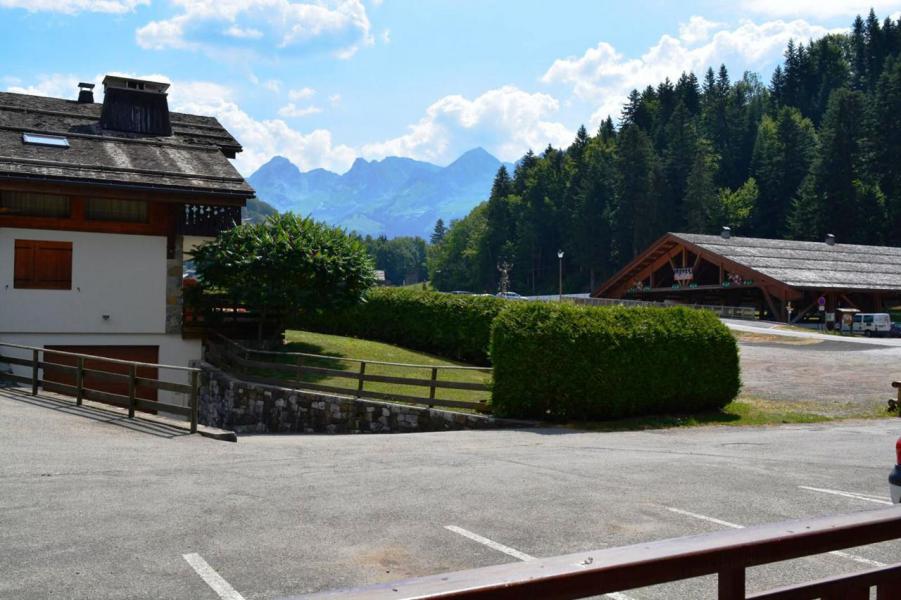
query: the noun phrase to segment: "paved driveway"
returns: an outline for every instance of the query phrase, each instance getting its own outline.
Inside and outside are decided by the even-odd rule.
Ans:
[[[901,420],[771,428],[717,428],[615,433],[583,433],[554,429],[371,436],[243,436],[237,444],[218,442],[159,426],[125,424],[120,418],[0,390],[0,599],[79,598],[273,599],[321,590],[560,554],[802,517],[879,508],[888,500],[886,478]],[[891,543],[856,549],[847,557],[827,555],[749,571],[749,588],[753,590],[798,578],[824,576],[896,561],[901,544]],[[713,579],[703,578],[668,587],[628,591],[622,598],[643,599],[713,597]]]

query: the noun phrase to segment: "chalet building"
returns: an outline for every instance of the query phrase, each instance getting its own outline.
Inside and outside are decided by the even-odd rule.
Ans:
[[[243,149],[215,118],[169,112],[167,100],[167,84],[110,76],[104,78],[104,103],[94,103],[92,85],[83,83],[75,101],[0,92],[0,341],[93,354],[115,358],[184,366],[201,356],[201,342],[183,334],[181,289],[184,252],[200,240],[240,222],[241,208],[255,193],[228,160]]]
[[[658,240],[597,289],[591,296],[605,298],[665,301],[676,303],[755,307],[761,316],[774,320],[798,320],[811,312],[820,312],[819,303],[824,302],[823,313],[831,314],[838,308],[855,308],[865,312],[878,312],[901,303],[901,248],[843,244],[830,235],[822,242],[763,239],[732,236],[728,228],[720,235],[669,233]]]

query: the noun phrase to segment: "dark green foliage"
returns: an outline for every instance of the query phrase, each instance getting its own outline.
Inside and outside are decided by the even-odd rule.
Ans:
[[[737,78],[723,66],[707,70],[701,79],[691,73],[628,94],[618,132],[611,118],[602,120],[594,137],[582,126],[569,148],[529,152],[518,162],[511,178],[505,169],[498,172],[486,208],[480,206],[450,229],[442,248],[432,253],[429,267],[439,290],[497,291],[499,261],[512,263],[511,289],[523,294],[554,293],[557,289],[557,249],[564,250],[564,292],[589,292],[665,232],[714,233],[728,225],[739,235],[820,240],[825,233],[835,233],[839,243],[901,243],[901,23],[891,19],[881,22],[872,14],[856,20],[848,34],[830,34],[806,43],[791,42],[767,89],[752,72]]]
[[[684,308],[664,308],[584,307],[552,303],[515,303],[497,317],[492,328],[491,355],[494,369],[493,408],[496,414],[511,417],[560,420],[581,419],[609,419],[652,414],[688,412],[722,408],[736,396],[740,387],[738,351],[736,341],[726,327],[711,313]]]
[[[361,242],[340,229],[290,214],[269,216],[262,224],[246,224],[221,232],[217,238],[196,248],[191,255],[203,290],[221,293],[232,303],[259,311],[263,317],[275,318],[283,322],[296,314],[316,308],[335,308],[358,302],[366,290],[374,284],[373,264]]]
[[[374,260],[376,269],[384,270],[387,282],[396,285],[403,285],[427,280],[428,276],[427,267],[427,249],[425,241],[418,237],[400,236],[389,240],[384,236],[373,238],[367,235],[363,242],[367,250]]]
[[[370,291],[365,302],[337,311],[324,311],[304,314],[297,325],[305,329],[399,344],[407,348],[424,351],[449,358],[484,365],[488,364],[488,349],[491,324],[499,311],[510,302],[495,297],[448,294],[409,289],[379,288]]]

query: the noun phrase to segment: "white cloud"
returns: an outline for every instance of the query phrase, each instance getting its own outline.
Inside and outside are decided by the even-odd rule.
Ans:
[[[308,87],[303,88],[290,90],[289,93],[289,98],[293,101],[308,99],[316,94],[316,90],[312,88]]]
[[[79,80],[76,76],[69,74],[49,74],[38,76],[38,81],[30,85],[21,85],[21,80],[9,81],[10,85],[7,87],[7,91],[16,93],[63,98],[69,98],[73,99],[77,98]]]
[[[342,98],[341,94],[337,93],[329,96],[329,101],[332,106],[336,106],[341,103]]]
[[[228,36],[240,39],[258,39],[263,37],[263,34],[260,30],[252,28],[242,28],[233,24],[225,30],[224,34]]]
[[[759,24],[743,20],[735,29],[726,29],[721,25],[694,18],[680,28],[680,38],[664,35],[639,58],[629,58],[620,53],[610,43],[601,42],[580,56],[556,60],[541,78],[544,83],[569,85],[577,98],[595,104],[597,108],[591,117],[590,124],[595,126],[608,115],[618,116],[626,97],[631,90],[657,84],[667,77],[674,81],[683,72],[694,72],[700,76],[709,66],[728,65],[734,77],[739,77],[744,70],[758,70],[768,67],[780,58],[789,39],[804,41],[830,33],[829,29],[800,20],[787,22],[779,20]]]
[[[679,38],[687,44],[693,44],[705,41],[709,38],[711,31],[723,27],[722,23],[712,21],[700,16],[691,16],[688,22],[679,24]]]
[[[391,33],[389,29],[384,29],[381,35],[382,42],[385,44],[389,44],[391,41]]]
[[[31,12],[58,12],[66,14],[74,14],[82,12],[92,12],[121,14],[132,11],[139,5],[149,5],[151,0],[0,0],[0,8],[21,8]]]
[[[559,109],[559,102],[549,94],[525,92],[513,86],[505,86],[484,93],[472,100],[459,95],[445,96],[429,106],[424,117],[410,127],[407,134],[378,143],[368,144],[363,147],[363,154],[373,159],[390,155],[405,156],[442,163],[455,158],[462,152],[476,146],[483,146],[502,160],[516,160],[529,148],[541,151],[548,143],[558,146],[570,143],[574,133],[561,123],[548,120],[548,116]]]
[[[877,15],[901,8],[901,1],[895,0],[779,0],[743,0],[742,7],[751,12],[773,17],[813,17],[821,19],[843,16],[854,16],[859,14],[865,17],[871,8],[876,11]]]
[[[314,105],[299,107],[295,105],[296,104],[292,102],[278,109],[279,116],[298,118],[303,117],[322,112],[322,109]]]
[[[278,93],[281,89],[282,81],[275,79],[270,79],[263,83],[264,88],[274,93]]]
[[[350,56],[362,46],[374,43],[369,20],[362,0],[324,0],[306,1],[282,0],[169,0],[180,12],[171,18],[152,21],[137,30],[137,42],[142,48],[157,49],[221,50],[225,37],[233,44],[242,42],[252,49],[264,44],[274,50],[322,48],[333,50],[341,57]]]

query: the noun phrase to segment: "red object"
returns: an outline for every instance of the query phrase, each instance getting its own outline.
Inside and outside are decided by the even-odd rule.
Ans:
[[[899,438],[896,442],[896,464],[901,465],[901,438]]]

